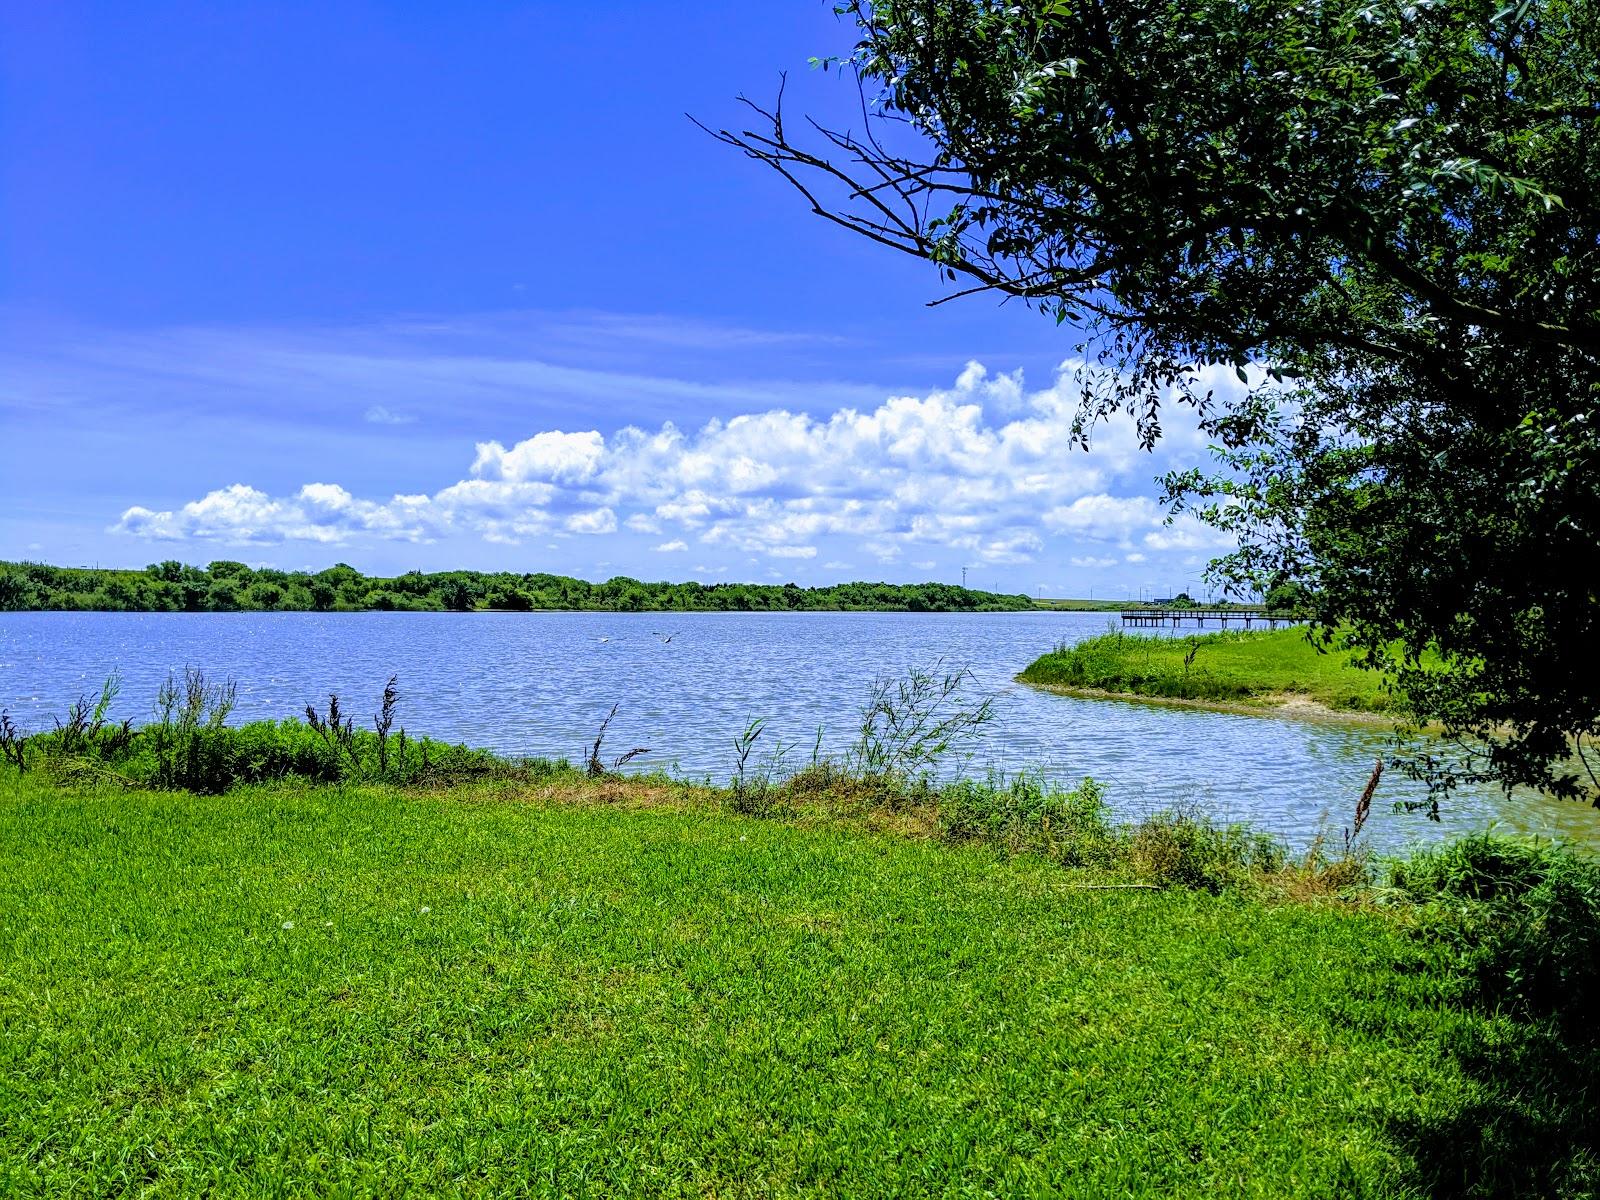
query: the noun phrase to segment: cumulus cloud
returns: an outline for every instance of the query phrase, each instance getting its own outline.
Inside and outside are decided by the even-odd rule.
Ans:
[[[516,444],[509,451],[497,441],[479,443],[471,471],[475,477],[515,482],[542,480],[578,484],[593,477],[605,453],[604,438],[597,430],[575,433],[545,431]]]
[[[1138,530],[1149,528],[1164,519],[1164,514],[1151,498],[1144,496],[1117,497],[1101,493],[1081,497],[1068,504],[1051,508],[1042,515],[1042,522],[1048,529],[1070,532],[1108,540],[1126,539]]]
[[[617,522],[614,512],[607,506],[590,511],[575,513],[565,519],[565,527],[568,532],[582,534],[607,534],[615,532],[617,528]]]
[[[291,497],[279,500],[241,483],[215,490],[175,511],[156,511],[137,505],[126,510],[115,529],[156,540],[201,539],[240,544],[263,544],[286,541],[340,542],[356,532],[414,541],[428,540],[437,527],[427,511],[432,504],[427,496],[395,496],[386,505],[358,499],[337,485],[317,483],[307,484]]]
[[[1216,535],[1191,521],[1166,526],[1164,511],[1139,490],[1156,470],[1125,419],[1101,426],[1088,455],[1072,445],[1077,390],[1066,373],[1048,388],[1028,393],[1019,375],[991,375],[974,362],[947,388],[921,396],[894,396],[864,410],[846,406],[820,416],[779,408],[713,420],[687,431],[668,421],[653,429],[540,430],[515,443],[480,441],[465,477],[434,492],[365,500],[332,483],[310,483],[290,496],[271,496],[241,482],[165,512],[134,505],[113,528],[149,539],[196,539],[245,544],[298,541],[335,543],[361,538],[425,541],[465,535],[508,544],[533,536],[666,535],[657,551],[684,551],[691,539],[710,549],[767,559],[814,560],[822,548],[866,554],[880,563],[929,562],[928,549],[954,550],[973,563],[1020,566],[1049,553],[1051,538],[1080,551],[1073,565],[1106,565],[1104,554],[1081,554],[1082,543],[1111,543],[1128,554],[1216,548]],[[1203,450],[1203,440],[1180,421],[1169,420],[1166,465]],[[846,569],[836,557],[826,569]]]

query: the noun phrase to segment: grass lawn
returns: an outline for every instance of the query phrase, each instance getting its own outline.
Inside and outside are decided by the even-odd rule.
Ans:
[[[62,790],[15,775],[0,781],[0,1195],[847,1195],[852,1196],[1409,1196],[1501,1192],[1507,1179],[1549,1183],[1548,1169],[1506,1160],[1495,1122],[1539,1101],[1459,1049],[1466,1043],[1526,1053],[1517,1025],[1465,1009],[1429,947],[1392,914],[1343,904],[1281,904],[1180,890],[1084,890],[1084,872],[825,821],[740,818],[660,786],[555,784],[540,795],[484,786],[429,793],[338,786],[244,788],[223,796]]]
[[[1112,632],[1043,655],[1022,672],[1018,679],[1030,683],[1134,695],[1274,707],[1292,699],[1308,701],[1332,710],[1348,712],[1384,712],[1392,701],[1382,688],[1380,675],[1350,666],[1348,651],[1321,652],[1307,641],[1304,629],[1293,628],[1276,631],[1227,631],[1180,638]]]

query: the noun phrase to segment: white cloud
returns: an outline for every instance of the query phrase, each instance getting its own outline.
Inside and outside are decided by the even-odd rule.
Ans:
[[[199,539],[224,541],[233,544],[261,544],[285,541],[339,542],[358,532],[411,541],[428,540],[436,525],[423,517],[418,505],[427,506],[427,497],[397,496],[387,505],[358,500],[338,485],[315,483],[306,485],[293,497],[277,500],[256,489],[239,484],[215,490],[175,511],[154,511],[139,505],[127,509],[114,529],[157,540]]]
[[[1001,566],[1029,563],[1045,553],[1106,566],[1094,543],[1111,543],[1137,563],[1140,554],[1216,548],[1224,543],[1189,517],[1169,526],[1161,506],[1137,490],[1147,486],[1158,465],[1139,450],[1130,419],[1116,419],[1097,430],[1091,453],[1073,447],[1071,433],[1079,392],[1067,371],[1049,388],[1027,393],[1018,374],[992,376],[972,362],[949,389],[889,398],[870,408],[843,407],[821,416],[779,408],[710,420],[690,431],[666,421],[654,429],[540,430],[517,442],[479,441],[467,476],[430,494],[397,494],[385,500],[359,498],[337,483],[311,483],[281,498],[238,483],[166,512],[131,506],[114,529],[151,539],[196,539],[248,544],[288,541],[339,542],[360,538],[424,541],[469,535],[508,545],[532,536],[609,535],[621,528],[659,538],[662,552],[687,549],[690,534],[705,548],[758,558],[813,560],[827,551],[866,554],[881,564],[930,564],[929,547],[960,552],[967,562]],[[1165,445],[1181,457],[1204,445],[1180,419],[1169,416]],[[833,557],[824,570],[851,570],[845,558]]]
[[[1117,565],[1118,560],[1110,557],[1084,556],[1073,556],[1069,560],[1071,566],[1092,569],[1103,569]]]
[[[1070,503],[1047,510],[1042,517],[1043,524],[1049,529],[1070,532],[1106,540],[1126,539],[1140,528],[1147,528],[1164,520],[1165,515],[1152,499],[1144,496],[1114,497],[1103,493],[1078,498]]]
[[[1182,550],[1217,550],[1234,547],[1235,541],[1230,535],[1195,522],[1188,522],[1148,532],[1142,540],[1145,547],[1155,551]]]
[[[569,532],[581,534],[596,535],[613,533],[617,528],[617,522],[614,512],[608,506],[590,511],[575,513],[567,518],[564,524]]]
[[[517,443],[509,450],[496,441],[477,444],[477,456],[471,467],[473,476],[517,482],[535,479],[570,483],[586,481],[594,476],[604,453],[604,439],[597,430],[578,433],[547,431]]]

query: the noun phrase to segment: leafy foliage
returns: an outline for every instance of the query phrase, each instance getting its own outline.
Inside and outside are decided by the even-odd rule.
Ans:
[[[902,584],[855,582],[815,588],[741,583],[718,584],[646,582],[620,576],[601,583],[543,573],[413,572],[394,578],[368,578],[343,563],[315,574],[252,568],[233,561],[218,561],[203,569],[168,560],[139,571],[58,567],[39,563],[0,562],[0,611],[69,610],[152,611],[467,611],[479,610],[730,611],[987,611],[1032,609],[1033,599],[1021,594],[1003,595],[940,583]]]
[[[1434,851],[1423,851],[1393,866],[1390,884],[1410,901],[1432,905],[1441,917],[1436,930],[1455,951],[1464,970],[1476,980],[1481,998],[1490,1005],[1512,1004],[1534,1015],[1556,1014],[1591,1038],[1595,1036],[1596,997],[1600,995],[1600,864],[1553,845],[1476,834]]]
[[[940,791],[938,809],[941,834],[951,841],[980,841],[1016,853],[1034,853],[1069,866],[1106,866],[1116,859],[1117,842],[1102,787],[1090,778],[1069,791],[1052,786],[1038,774],[1022,773],[1009,777],[992,777],[984,781],[963,779]]]
[[[1467,748],[1465,756],[1410,765],[1442,788],[1469,777],[1600,798],[1600,778],[1583,756],[1600,725],[1600,679],[1592,655],[1600,624],[1600,88],[1600,6],[1593,1],[1361,0],[1109,4],[1101,0],[851,0],[860,39],[848,59],[869,100],[861,130],[789,132],[780,103],[747,130],[717,136],[790,179],[816,211],[854,232],[932,262],[949,282],[1018,298],[1084,328],[1080,437],[1117,409],[1134,412],[1147,445],[1159,438],[1164,404],[1193,404],[1221,457],[1218,472],[1184,471],[1166,480],[1169,500],[1238,535],[1240,550],[1215,567],[1221,581],[1256,592],[1295,590],[1328,637],[1345,630],[1370,667],[1394,676],[1420,718],[1440,723]],[[1221,404],[1203,382],[1205,366],[1232,368],[1250,389],[1245,399]]]

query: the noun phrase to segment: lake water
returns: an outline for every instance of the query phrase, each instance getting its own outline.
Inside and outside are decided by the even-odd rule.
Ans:
[[[1129,815],[1177,802],[1196,802],[1218,817],[1246,820],[1302,843],[1319,829],[1342,830],[1387,738],[1383,730],[1337,723],[1205,712],[1151,704],[1077,699],[1015,684],[1013,676],[1044,650],[1106,630],[1107,614],[1034,612],[997,614],[630,614],[596,613],[462,614],[139,614],[77,613],[0,614],[0,705],[30,731],[50,727],[52,716],[117,670],[124,683],[117,714],[145,719],[167,671],[193,665],[238,682],[237,720],[289,717],[334,691],[359,719],[375,710],[386,677],[400,676],[400,721],[409,731],[515,754],[562,755],[579,761],[611,705],[620,706],[606,749],[652,748],[636,765],[725,780],[732,767],[731,739],[755,716],[768,719],[763,745],[779,738],[796,746],[793,766],[807,760],[819,725],[828,750],[847,745],[873,678],[940,659],[972,669],[975,688],[996,695],[996,713],[968,769],[1035,767],[1068,782],[1090,774],[1107,785],[1111,803]],[[1564,836],[1600,845],[1600,813],[1578,804],[1480,789],[1451,796],[1442,825],[1389,810],[1396,800],[1421,798],[1422,789],[1390,771],[1383,780],[1368,828],[1376,845],[1390,848],[1496,822],[1507,830]]]

